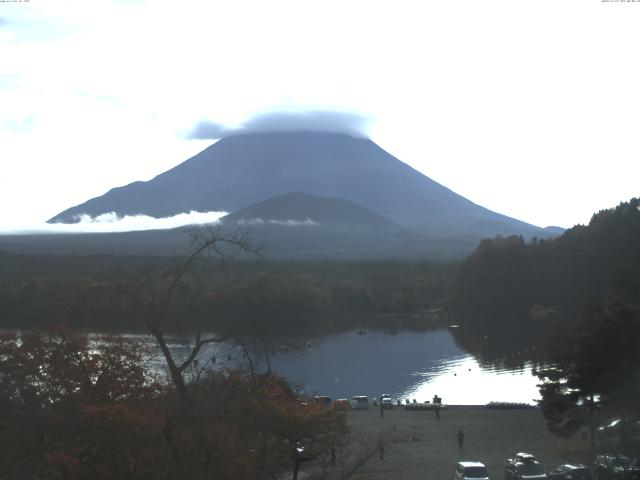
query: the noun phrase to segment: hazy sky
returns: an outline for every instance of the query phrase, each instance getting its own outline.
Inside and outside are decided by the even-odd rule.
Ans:
[[[62,210],[134,180],[146,180],[192,156],[212,142],[197,132],[204,127],[234,128],[264,118],[265,112],[340,112],[361,120],[359,126],[380,146],[411,166],[478,204],[540,226],[587,223],[592,213],[640,194],[640,2],[589,0],[529,0],[315,1],[86,1],[32,0],[24,3],[0,2],[0,229],[40,223]]]

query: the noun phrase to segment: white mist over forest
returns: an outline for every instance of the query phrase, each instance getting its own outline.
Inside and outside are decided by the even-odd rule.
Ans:
[[[9,225],[0,229],[0,234],[52,233],[94,233],[135,231],[176,228],[184,225],[215,223],[228,212],[202,212],[192,211],[163,218],[156,218],[146,215],[128,215],[120,216],[112,212],[99,215],[95,217],[88,215],[80,215],[77,223],[69,224],[55,223],[51,224],[43,222],[39,223]]]

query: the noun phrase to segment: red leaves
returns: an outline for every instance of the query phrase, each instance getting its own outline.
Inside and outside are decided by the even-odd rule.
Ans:
[[[158,384],[145,376],[140,348],[119,337],[90,338],[59,331],[54,335],[32,334],[19,337],[11,334],[0,335],[0,461],[9,477],[40,478],[74,480],[163,479],[178,471],[191,478],[252,478],[279,474],[290,465],[293,448],[301,441],[307,450],[321,456],[338,445],[347,431],[344,415],[299,398],[284,379],[276,376],[251,376],[235,371],[212,374],[187,385],[187,396],[181,399],[170,386]]]
[[[88,338],[60,330],[51,335],[37,334],[18,335],[5,333],[0,337],[0,443],[8,445],[0,454],[0,463],[6,464],[27,477],[29,472],[49,478],[80,479],[86,478],[111,479],[132,477],[140,461],[156,470],[156,461],[167,453],[161,441],[161,405],[158,401],[160,389],[156,383],[148,381],[141,363],[141,349],[117,337]]]

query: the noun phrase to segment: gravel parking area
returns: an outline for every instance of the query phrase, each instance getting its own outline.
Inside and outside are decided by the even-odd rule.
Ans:
[[[548,471],[565,462],[589,462],[591,458],[587,441],[581,438],[567,441],[557,438],[548,432],[543,415],[537,408],[517,410],[494,410],[479,406],[451,406],[441,411],[439,422],[435,417],[435,411],[407,411],[399,407],[384,412],[384,418],[380,418],[379,410],[373,407],[366,411],[348,411],[347,416],[352,429],[352,442],[374,444],[380,435],[385,445],[383,461],[376,454],[350,478],[360,480],[380,480],[384,479],[413,480],[453,480],[456,462],[463,460],[475,460],[483,462],[487,466],[492,479],[504,479],[504,460],[521,451],[535,454]],[[464,445],[462,451],[458,447],[457,434],[460,429],[464,431]]]

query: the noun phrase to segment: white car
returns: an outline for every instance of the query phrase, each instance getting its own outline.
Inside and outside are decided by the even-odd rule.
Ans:
[[[381,399],[381,404],[383,409],[392,409],[394,405],[392,399],[388,397]]]
[[[475,461],[463,461],[457,463],[456,470],[454,480],[490,480],[486,467],[483,463]]]

